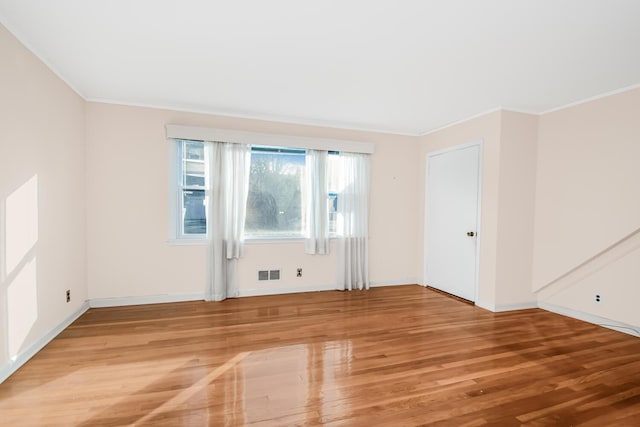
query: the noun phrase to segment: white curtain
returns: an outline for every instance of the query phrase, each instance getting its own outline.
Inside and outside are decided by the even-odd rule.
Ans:
[[[370,170],[370,158],[368,154],[340,153],[341,163],[341,191],[338,196],[337,217],[338,251],[338,289],[348,290],[357,289],[369,289],[370,285],[368,274],[368,213]]]
[[[235,297],[239,296],[237,276],[237,260],[243,254],[244,238],[244,228],[249,181],[250,161],[250,146],[243,144],[213,142],[208,144],[210,163],[208,174],[210,194],[207,208],[208,212],[209,231],[208,272],[206,295],[207,300],[221,301],[229,297]]]
[[[305,252],[309,254],[329,254],[328,205],[327,162],[328,151],[310,149],[306,151],[305,184],[306,231],[305,248]]]

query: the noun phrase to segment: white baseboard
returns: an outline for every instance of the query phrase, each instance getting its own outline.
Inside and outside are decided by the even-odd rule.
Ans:
[[[150,304],[204,300],[204,293],[186,293],[182,294],[166,294],[143,296],[120,297],[112,298],[93,298],[88,301],[91,308],[110,307],[135,305]]]
[[[503,312],[521,310],[529,309],[538,308],[538,304],[537,301],[532,301],[510,304],[498,305],[492,304],[488,304],[480,301],[476,301],[475,304],[476,306],[491,312],[497,313],[498,312]]]
[[[263,296],[270,295],[275,295],[310,292],[328,291],[337,290],[336,284],[331,284],[329,285],[301,286],[288,287],[282,288],[259,288],[239,289],[239,297]]]
[[[89,304],[86,300],[76,311],[67,317],[55,327],[51,329],[46,333],[6,363],[0,368],[0,383],[4,382],[9,377],[50,342],[52,340],[66,328],[89,309]]]
[[[201,300],[205,299],[204,293],[188,293],[184,294],[167,294],[144,296],[121,297],[111,298],[93,298],[88,301],[91,308],[109,307],[135,305],[163,303],[178,302]],[[326,284],[324,285],[296,286],[280,288],[260,287],[239,289],[239,297],[259,296],[324,291],[337,290],[336,284]],[[370,287],[376,287],[410,285],[418,283],[412,279],[404,279],[397,281],[383,281],[371,282]]]
[[[513,304],[497,305],[494,306],[494,312],[500,312],[520,310],[538,308],[538,301],[528,301],[526,302],[522,302]]]
[[[478,307],[486,310],[492,312],[496,312],[496,306],[493,304],[487,304],[483,302],[479,301],[477,301],[473,304]]]
[[[538,302],[538,307],[545,310],[558,314],[573,318],[614,330],[638,337],[640,337],[640,327],[591,314],[575,310],[565,307],[545,302]]]
[[[334,284],[329,284],[327,285],[299,286],[280,288],[258,288],[240,289],[239,294],[240,297],[275,295],[295,293],[315,292],[324,291],[330,291],[337,290],[337,286]],[[378,281],[370,283],[370,287],[401,286],[406,285],[414,285],[417,283],[411,279],[404,279],[399,281]]]
[[[419,279],[411,278],[405,278],[405,279],[393,281],[375,281],[370,283],[370,287],[379,287],[394,286],[415,285],[419,285],[418,280]]]

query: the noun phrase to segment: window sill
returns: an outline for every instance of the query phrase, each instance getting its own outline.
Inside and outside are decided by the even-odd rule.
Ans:
[[[305,238],[300,237],[280,237],[276,238],[272,237],[254,237],[245,239],[245,244],[249,245],[268,244],[279,244],[304,243]],[[167,244],[174,246],[204,246],[208,244],[208,239],[204,238],[200,238],[196,239],[168,239]]]
[[[253,237],[245,239],[245,244],[250,245],[273,244],[301,244],[305,242],[305,238],[303,237],[291,236],[293,237]],[[206,246],[208,243],[208,239],[204,238],[192,239],[169,239],[165,242],[171,246]],[[334,241],[337,237],[332,235],[328,238]]]
[[[288,237],[249,237],[245,238],[245,244],[251,245],[256,244],[293,244],[298,243],[302,244],[306,241],[304,237],[294,236]],[[335,235],[330,235],[328,240],[333,241],[338,237]]]
[[[208,244],[208,240],[205,238],[198,238],[196,239],[169,239],[166,241],[168,245],[175,246],[205,246]]]
[[[283,244],[304,243],[305,239],[303,237],[295,236],[290,236],[288,237],[251,237],[245,238],[245,244],[249,245],[262,244]]]

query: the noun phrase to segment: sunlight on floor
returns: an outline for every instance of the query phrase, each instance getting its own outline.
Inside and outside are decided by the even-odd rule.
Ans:
[[[223,375],[229,370],[233,368],[250,354],[249,352],[242,352],[233,357],[226,362],[209,373],[208,375],[204,376],[193,385],[177,394],[173,397],[147,414],[139,420],[140,423],[152,419],[159,414],[176,410],[180,408],[195,395],[201,393],[213,382]]]
[[[238,425],[275,422],[284,425],[299,423],[303,418],[309,425],[326,420],[340,424],[340,417],[351,410],[341,403],[351,397],[351,388],[344,380],[352,375],[352,362],[355,358],[350,340],[286,345],[228,354],[188,353],[176,358],[155,360],[153,353],[142,357],[138,351],[118,355],[111,354],[102,359],[98,355],[101,349],[108,351],[102,337],[99,344],[78,355],[73,363],[59,371],[63,375],[41,376],[30,380],[19,390],[12,390],[12,395],[0,398],[0,410],[4,422],[31,425],[41,424],[91,426],[105,422],[120,425],[159,425],[171,420],[184,425]],[[35,274],[35,262],[25,265],[11,285],[22,290],[29,288],[23,282],[36,283],[30,277]],[[40,370],[52,361],[46,358],[33,360],[30,366]],[[44,411],[25,406],[24,402],[39,402],[48,408]],[[11,298],[19,305],[19,298],[30,298],[34,295],[21,294]],[[130,336],[126,343],[119,343],[126,349],[136,340]],[[60,342],[58,351],[66,351],[67,343]],[[79,387],[84,390],[80,397],[75,390]],[[137,358],[136,362],[125,360],[130,357]]]
[[[34,384],[20,393],[0,400],[1,425],[39,425],[49,423],[53,425],[92,425],[94,420],[118,414],[111,409],[127,406],[129,401],[135,401],[136,396],[163,380],[165,376],[180,369],[188,363],[188,359],[179,359],[165,360],[151,367],[145,362],[96,365],[91,367],[75,368],[69,365],[69,374],[51,379],[43,378],[36,379]],[[45,412],[38,411],[37,408],[26,408],[20,403],[25,401],[34,402],[47,402],[50,408]],[[85,391],[79,396],[75,390],[78,385]],[[126,373],[122,378],[113,372]],[[63,408],[59,413],[53,408],[59,407]]]

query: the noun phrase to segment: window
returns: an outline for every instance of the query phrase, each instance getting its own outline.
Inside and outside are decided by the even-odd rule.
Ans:
[[[305,150],[267,147],[252,147],[249,187],[245,228],[245,236],[250,237],[301,237],[304,233],[304,204],[303,200],[305,157]]]
[[[304,197],[305,161],[306,151],[302,149],[264,146],[252,146],[249,185],[245,226],[245,236],[250,239],[270,238],[302,238],[305,233],[305,210]],[[172,154],[175,167],[172,184],[172,194],[176,194],[173,204],[176,208],[174,225],[170,232],[174,239],[186,241],[190,239],[194,241],[205,239],[207,231],[207,207],[209,191],[208,184],[208,150],[205,142],[193,140],[176,139]],[[328,203],[329,233],[334,234],[336,230],[336,209],[340,190],[337,178],[340,165],[338,152],[330,151],[328,158]]]
[[[178,140],[177,145],[179,162],[178,169],[178,185],[179,213],[178,236],[183,238],[194,237],[205,237],[207,228],[206,211],[206,202],[208,191],[206,155],[205,144],[200,141]]]

